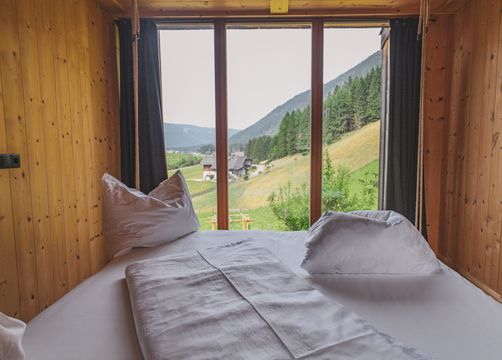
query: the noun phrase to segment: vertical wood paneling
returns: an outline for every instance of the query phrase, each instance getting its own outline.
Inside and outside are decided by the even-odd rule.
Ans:
[[[21,154],[21,169],[2,170],[0,174],[0,311],[28,320],[84,279],[101,268],[107,259],[101,229],[100,178],[105,170],[118,177],[118,99],[117,78],[114,24],[111,16],[92,1],[62,0],[50,0],[42,2],[34,0],[13,0],[4,2],[0,16],[0,138],[0,151]]]
[[[18,19],[18,24],[22,77],[24,96],[25,116],[30,174],[32,179],[30,183],[31,187],[32,219],[34,230],[34,242],[38,277],[39,307],[44,308],[54,301],[54,289],[51,253],[49,248],[50,232],[49,204],[47,193],[47,167],[45,155],[44,122],[40,89],[40,57],[38,51],[39,32],[41,19],[34,3],[27,0],[16,0]]]
[[[498,49],[496,69],[497,73],[494,86],[495,92],[494,99],[495,105],[493,117],[493,132],[490,144],[491,148],[490,153],[490,159],[492,164],[489,183],[488,208],[486,238],[485,282],[490,288],[497,289],[500,294],[502,294],[502,274],[498,275],[502,270],[502,265],[500,256],[502,231],[502,181],[500,173],[502,172],[502,139],[500,138],[502,134],[502,14],[499,20],[498,43]],[[502,12],[502,0],[499,8]]]
[[[502,223],[502,146],[500,136],[502,129],[502,0],[475,1],[471,0],[453,16],[451,25],[434,35],[436,43],[450,31],[452,43],[446,63],[451,69],[451,76],[447,76],[445,95],[450,105],[442,110],[436,109],[438,115],[442,112],[448,123],[442,131],[446,160],[442,160],[446,169],[446,177],[439,187],[443,200],[436,198],[438,191],[433,190],[429,195],[433,198],[433,205],[440,201],[438,221],[434,230],[440,235],[439,256],[469,279],[502,302],[502,259],[500,255]],[[440,161],[438,157],[430,157],[428,166],[438,168]],[[429,133],[428,141],[437,142],[437,136]],[[429,96],[433,89],[429,89],[424,96]],[[428,207],[428,214],[436,212]],[[479,25],[479,19],[483,19],[483,25]]]
[[[451,239],[457,238],[457,229],[458,213],[454,211],[459,197],[456,191],[459,180],[459,176],[456,175],[459,168],[458,163],[460,162],[459,147],[463,133],[459,128],[460,108],[463,101],[461,97],[463,86],[461,81],[462,67],[462,61],[464,57],[463,37],[458,29],[464,25],[462,15],[454,16],[452,28],[453,42],[450,49],[452,58],[451,77],[449,81],[450,91],[450,109],[445,109],[448,120],[448,132],[445,140],[447,149],[446,158],[446,188],[444,191],[444,212],[451,215],[447,217],[442,217],[444,222],[443,235],[439,237],[440,244],[439,253],[449,260],[455,258],[458,252],[458,248]]]
[[[483,68],[477,67],[478,71],[484,71],[477,74],[482,80],[479,97],[476,102],[480,104],[480,111],[472,116],[477,116],[480,123],[479,153],[476,165],[477,171],[475,178],[477,179],[475,200],[474,233],[473,237],[474,247],[472,255],[472,274],[481,281],[485,282],[485,254],[487,246],[487,232],[489,195],[491,170],[496,171],[493,161],[492,152],[492,144],[494,132],[495,87],[497,71],[498,45],[500,10],[500,0],[488,0],[481,8],[480,18],[484,19],[487,29],[493,29],[487,33],[477,32],[481,34],[476,40],[484,44],[480,52],[482,57],[480,62],[484,64]]]
[[[11,193],[16,194],[12,202],[12,215],[14,222],[14,234],[16,246],[16,253],[19,291],[20,317],[28,319],[32,317],[39,311],[38,284],[38,276],[36,266],[33,223],[32,219],[30,173],[27,138],[25,119],[25,112],[20,59],[17,10],[15,0],[5,1],[0,12],[0,27],[3,35],[0,44],[0,70],[3,87],[10,89],[3,92],[4,112],[4,117],[7,140],[7,151],[20,154],[22,167],[18,169],[9,170]]]
[[[445,110],[449,99],[445,96],[447,76],[450,74],[448,65],[449,57],[450,18],[449,16],[442,16],[430,23],[425,49],[424,98],[424,158],[425,188],[427,212],[427,232],[429,243],[432,249],[437,253],[439,246],[440,211],[442,195],[442,187],[445,151],[443,136],[446,126]]]
[[[495,89],[495,95],[494,132],[492,140],[493,158],[496,163],[497,168],[492,170],[490,184],[491,184],[489,213],[490,223],[487,233],[488,238],[491,245],[490,249],[487,253],[487,283],[490,288],[497,289],[498,293],[502,296],[502,257],[501,253],[502,223],[502,141],[502,45],[502,0],[500,0],[500,10],[498,46],[497,73],[497,77]]]
[[[0,193],[1,197],[0,206],[0,306],[7,315],[14,316],[19,316],[19,302],[18,279],[13,219],[12,215],[12,202],[11,189],[9,175],[7,172],[0,172]],[[7,153],[7,143],[4,111],[2,79],[0,75],[0,153]]]
[[[73,176],[75,180],[75,186],[77,222],[77,235],[74,246],[78,273],[76,276],[78,282],[87,277],[90,272],[88,250],[89,243],[85,240],[88,236],[86,197],[85,188],[85,158],[84,153],[85,146],[83,138],[83,123],[84,119],[83,112],[80,72],[81,60],[79,52],[78,32],[79,34],[78,21],[75,17],[77,13],[78,3],[74,0],[65,0],[63,5],[66,34],[66,44],[68,60],[69,94],[70,102],[71,124],[73,155]]]
[[[59,160],[61,165],[63,186],[64,190],[63,195],[63,202],[66,236],[63,244],[66,258],[66,264],[68,271],[68,282],[65,287],[65,292],[77,284],[77,265],[74,245],[77,239],[77,229],[75,225],[77,216],[76,213],[75,182],[73,174],[74,163],[73,158],[71,119],[69,90],[68,65],[66,46],[66,32],[64,16],[61,12],[63,8],[63,0],[51,0],[48,4],[50,7],[50,12],[54,29],[52,33],[53,43],[53,57],[55,72],[56,100],[57,104],[57,118],[59,129],[61,136],[59,140],[62,149]]]
[[[59,140],[62,134],[57,119],[57,97],[53,55],[53,37],[54,25],[52,19],[52,7],[39,4],[36,10],[42,17],[42,27],[38,30],[41,38],[38,42],[38,48],[40,56],[40,85],[43,107],[44,139],[57,139],[57,141],[44,141],[45,148],[48,183],[48,191],[51,233],[50,250],[52,254],[53,271],[55,284],[55,298],[63,295],[68,282],[66,245],[66,233],[64,217],[63,182],[63,173],[61,168],[60,155],[64,148]]]

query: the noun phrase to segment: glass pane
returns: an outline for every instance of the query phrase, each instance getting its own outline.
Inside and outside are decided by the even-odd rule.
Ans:
[[[228,28],[227,34],[229,150],[229,195],[230,229],[240,229],[293,230],[308,229],[309,223],[310,135],[311,31],[309,27],[279,28],[267,23],[267,28],[246,28],[234,26]]]
[[[380,28],[325,28],[324,35],[324,99],[323,134],[323,210],[348,211],[360,209],[377,209],[380,136],[381,78]]]
[[[216,227],[216,216],[217,212],[215,170],[215,104],[214,63],[214,39],[213,28],[206,26],[200,27],[177,25],[175,27],[164,29],[160,32],[164,134],[168,171],[170,175],[179,170],[183,173],[187,181],[195,209],[201,224],[201,229],[211,229]]]

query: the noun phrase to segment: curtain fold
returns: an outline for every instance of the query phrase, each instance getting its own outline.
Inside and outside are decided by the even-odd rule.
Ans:
[[[154,20],[140,20],[140,37],[138,45],[138,108],[140,183],[141,192],[148,193],[167,177],[167,169],[164,146],[160,67],[158,31]],[[118,20],[120,42],[121,108],[120,120],[121,126],[121,148],[122,182],[131,187],[135,186],[134,172],[135,162],[134,145],[135,147],[134,132],[133,81],[132,68],[132,47],[131,24],[130,18]]]
[[[167,178],[167,170],[163,131],[162,103],[160,69],[160,61],[158,31],[156,24],[154,20],[140,20],[140,36],[138,53],[139,63],[139,73],[138,84],[139,94],[138,98],[139,108],[139,139],[140,173],[140,183],[141,191],[147,193],[154,189],[158,184]]]
[[[135,147],[134,124],[134,101],[133,86],[132,53],[132,45],[131,36],[132,28],[130,19],[120,19],[117,23],[119,31],[120,79],[120,131],[121,175],[121,181],[129,187],[135,187]]]
[[[385,200],[386,208],[397,211],[405,216],[413,223],[415,219],[415,214],[417,179],[417,171],[419,128],[420,91],[421,65],[421,41],[417,40],[418,19],[396,19],[390,21],[389,94],[388,140],[386,189]]]

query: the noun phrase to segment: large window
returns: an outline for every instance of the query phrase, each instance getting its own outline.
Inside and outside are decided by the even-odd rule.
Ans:
[[[324,45],[323,134],[323,157],[322,202],[323,210],[348,211],[363,209],[377,209],[380,137],[381,87],[381,70],[382,58],[380,48],[380,28],[341,28],[327,23],[324,32]]]
[[[187,180],[195,208],[203,229],[229,228],[234,229],[303,230],[325,210],[377,209],[378,190],[381,65],[379,28],[340,28],[334,23],[320,21],[288,22],[245,23],[219,20],[201,22],[197,24],[165,23],[161,27],[161,53],[165,140],[169,174],[180,169]],[[311,144],[311,139],[322,139]]]
[[[215,130],[215,91],[214,68],[214,31],[212,25],[172,25],[164,27],[160,34],[164,131],[167,167],[170,175],[177,171],[181,170],[186,179],[192,196],[194,207],[203,229],[215,228],[217,209],[216,195]]]
[[[309,225],[310,126],[310,63],[311,31],[309,26],[290,28],[279,25],[270,24],[265,28],[249,28],[231,25],[227,29],[228,127],[243,129],[229,138],[229,209],[232,229],[301,230]]]

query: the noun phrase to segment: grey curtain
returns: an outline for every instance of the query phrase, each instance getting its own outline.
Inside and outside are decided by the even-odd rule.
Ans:
[[[151,20],[140,20],[140,30],[141,28],[138,50],[138,105],[140,184],[141,192],[148,193],[161,182],[167,178],[167,167],[166,163],[163,130],[162,106],[158,33],[155,21]],[[121,127],[121,151],[122,181],[129,186],[134,187],[135,178],[134,174],[135,160],[134,149],[135,145],[134,134],[132,56],[131,20],[127,19],[122,19],[118,21],[120,41],[121,105],[120,121]]]
[[[389,90],[387,168],[385,203],[387,209],[395,210],[408,218],[411,222],[415,221],[416,184],[417,180],[417,160],[419,129],[420,88],[421,66],[421,41],[417,40],[418,19],[395,19],[390,22]]]
[[[130,187],[135,187],[135,147],[134,124],[134,109],[132,60],[131,23],[130,19],[122,19],[117,22],[119,30],[120,56],[120,124],[121,180]]]

